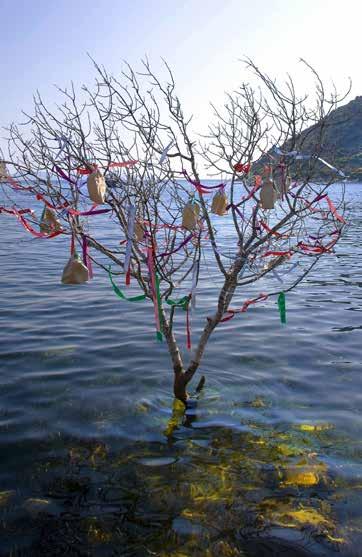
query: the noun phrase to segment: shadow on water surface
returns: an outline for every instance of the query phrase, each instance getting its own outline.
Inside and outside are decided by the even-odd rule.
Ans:
[[[31,480],[26,489],[0,493],[0,555],[13,557],[65,555],[78,556],[121,556],[198,557],[329,556],[338,554],[350,557],[360,555],[355,548],[362,542],[362,508],[361,485],[338,474],[338,467],[328,462],[328,446],[341,446],[349,440],[339,438],[331,424],[280,424],[276,427],[265,426],[258,421],[240,424],[240,428],[222,424],[222,420],[204,426],[202,419],[198,422],[206,397],[190,405],[186,412],[182,403],[174,401],[172,413],[165,417],[152,405],[142,401],[136,411],[163,432],[164,440],[129,442],[115,450],[107,441],[59,436],[52,441],[38,444],[38,459],[32,459]],[[269,406],[265,399],[258,397],[243,405],[261,413]],[[350,507],[347,515],[344,506],[348,498]]]

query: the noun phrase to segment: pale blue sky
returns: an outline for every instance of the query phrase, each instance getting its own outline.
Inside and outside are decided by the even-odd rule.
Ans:
[[[94,72],[86,52],[115,72],[120,68],[122,59],[135,63],[146,53],[157,68],[160,56],[164,56],[174,70],[181,98],[185,103],[188,112],[194,112],[201,125],[207,121],[207,100],[221,101],[223,91],[237,85],[246,75],[238,59],[248,55],[270,73],[281,76],[284,71],[299,72],[298,57],[304,57],[316,67],[326,79],[334,78],[338,85],[344,84],[349,75],[353,80],[353,96],[362,95],[361,52],[360,36],[362,9],[360,0],[331,1],[325,0],[148,0],[0,0],[1,30],[0,36],[1,52],[0,125],[6,125],[10,120],[20,120],[20,109],[30,109],[32,93],[38,88],[50,103],[56,96],[53,84],[66,85],[71,79],[77,84],[93,79]]]

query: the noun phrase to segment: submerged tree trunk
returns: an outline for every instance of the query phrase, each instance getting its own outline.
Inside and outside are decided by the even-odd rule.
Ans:
[[[188,394],[186,388],[188,383],[187,379],[186,374],[183,370],[175,370],[174,368],[174,396],[185,404],[186,404],[188,396]]]
[[[188,383],[181,355],[172,328],[172,315],[170,320],[167,320],[164,310],[161,310],[162,322],[162,328],[168,347],[174,371],[174,396],[185,404],[188,396],[186,389],[187,383]]]
[[[194,376],[201,362],[208,341],[213,331],[220,321],[232,298],[235,291],[237,274],[242,266],[242,262],[238,262],[233,270],[233,273],[227,276],[219,295],[218,304],[216,312],[212,318],[207,318],[207,322],[200,338],[189,366],[185,369],[179,349],[172,328],[172,318],[168,321],[163,310],[162,312],[163,330],[167,343],[173,366],[174,374],[174,396],[186,404],[188,397],[187,386]],[[201,389],[205,381],[205,377],[202,377],[197,387],[196,391]]]

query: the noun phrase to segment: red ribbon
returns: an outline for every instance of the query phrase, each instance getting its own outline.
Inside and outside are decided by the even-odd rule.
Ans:
[[[22,215],[20,211],[17,211],[14,207],[13,211],[13,213],[18,219],[27,231],[29,232],[36,237],[41,238],[49,238],[49,239],[57,236],[63,233],[65,231],[61,230],[56,231],[49,233],[51,234],[45,234],[41,232],[36,231],[26,220]]]
[[[324,199],[327,201],[329,208],[331,212],[338,221],[344,224],[346,224],[346,222],[344,218],[338,213],[336,208],[332,201],[328,196],[327,194],[319,195],[313,200],[310,202],[306,199],[304,197],[295,195],[296,194],[291,193],[292,197],[300,199],[306,203],[308,209],[312,212],[322,212],[322,211],[311,207],[312,205],[313,204]]]
[[[54,210],[60,210],[64,209],[69,206],[69,204],[66,200],[64,204],[59,206],[55,206],[50,203],[45,199],[44,195],[40,194],[36,194],[36,199],[39,200],[43,201],[46,206]]]
[[[234,165],[234,170],[237,172],[242,172],[246,174],[248,174],[250,170],[251,166],[251,163],[238,163]]]
[[[269,233],[270,233],[278,238],[288,238],[288,236],[284,236],[276,231],[273,232],[271,228],[263,221],[260,221],[260,225]]]
[[[80,175],[88,175],[92,173],[92,172],[98,168],[97,165],[93,165],[93,169],[92,170],[87,168],[81,167],[77,167],[76,172]]]
[[[125,284],[128,286],[130,285],[130,280],[131,276],[130,271],[130,267],[127,269],[126,276]]]
[[[254,186],[246,196],[243,196],[241,200],[237,205],[238,206],[240,205],[251,198],[257,191],[260,187],[262,182],[261,177],[259,176],[255,176],[255,178],[259,178],[261,179],[259,180],[257,180],[255,179],[255,184]]]
[[[331,253],[331,249],[335,244],[337,242],[337,238],[325,246],[314,246],[300,242],[297,245],[300,249],[306,252],[317,253],[315,254],[321,253],[319,254],[326,253]]]
[[[16,215],[14,209],[8,209],[2,206],[0,208],[0,213],[3,212],[8,213],[6,214]],[[29,209],[22,209],[17,212],[20,214],[20,215],[29,213],[33,214],[33,210]]]
[[[220,324],[221,323],[231,320],[237,313],[242,313],[246,312],[249,306],[258,302],[258,301],[262,301],[267,299],[269,295],[262,293],[256,298],[247,300],[246,300],[243,305],[241,309],[234,310],[230,309],[225,312],[226,315],[227,316],[220,320]]]
[[[116,162],[110,163],[107,168],[113,168],[118,167],[116,168],[128,167],[133,166],[139,162],[140,161],[134,160],[130,160],[132,161]],[[95,171],[94,170],[98,169],[98,165],[94,164],[92,164],[92,169],[82,167],[78,167],[76,170],[78,174],[83,175],[88,175]]]
[[[344,218],[337,212],[336,208],[331,200],[328,196],[326,196],[326,200],[330,209],[330,210],[335,217],[338,221],[344,224],[346,224],[346,222]]]
[[[32,188],[23,186],[9,175],[8,174],[5,178],[5,181],[9,182],[13,189],[17,190],[28,191],[32,191]]]

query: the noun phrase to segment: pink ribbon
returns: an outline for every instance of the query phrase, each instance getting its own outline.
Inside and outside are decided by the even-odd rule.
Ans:
[[[276,238],[288,238],[288,236],[284,236],[276,231],[273,232],[271,228],[263,221],[260,221],[260,224],[266,231],[272,235],[276,236]]]
[[[211,192],[216,189],[225,188],[226,183],[222,183],[214,186],[206,186],[202,185],[199,181],[192,180],[189,176],[185,170],[184,169],[183,174],[188,182],[195,186],[198,192],[201,194],[205,193],[205,194],[209,193],[213,193]]]
[[[82,247],[83,257],[83,264],[87,267],[88,271],[89,279],[93,279],[93,274],[91,260],[89,256],[88,249],[88,241],[87,236],[83,235]]]
[[[157,257],[161,258],[171,255],[177,252],[189,242],[194,236],[195,235],[191,234],[177,247],[173,250],[169,252],[165,252],[158,255]]]
[[[159,314],[157,298],[156,287],[155,271],[154,264],[154,251],[152,246],[148,246],[147,251],[147,261],[151,284],[151,288],[154,308],[154,312],[156,327],[157,331],[161,331],[159,318]]]
[[[60,176],[65,180],[70,183],[74,185],[76,185],[76,181],[72,180],[59,166],[55,165],[54,165],[53,169],[55,169],[55,170],[59,176]]]
[[[73,216],[89,216],[101,214],[106,213],[111,211],[111,209],[104,209],[94,210],[97,205],[93,205],[90,210],[82,212],[76,210],[71,208],[66,208],[67,211]]]
[[[0,208],[0,213],[3,212],[8,213],[6,214],[16,215],[14,209],[8,209],[2,206]],[[33,210],[29,209],[22,209],[18,211],[18,215],[19,213],[20,215],[29,213],[32,214],[34,213]]]

